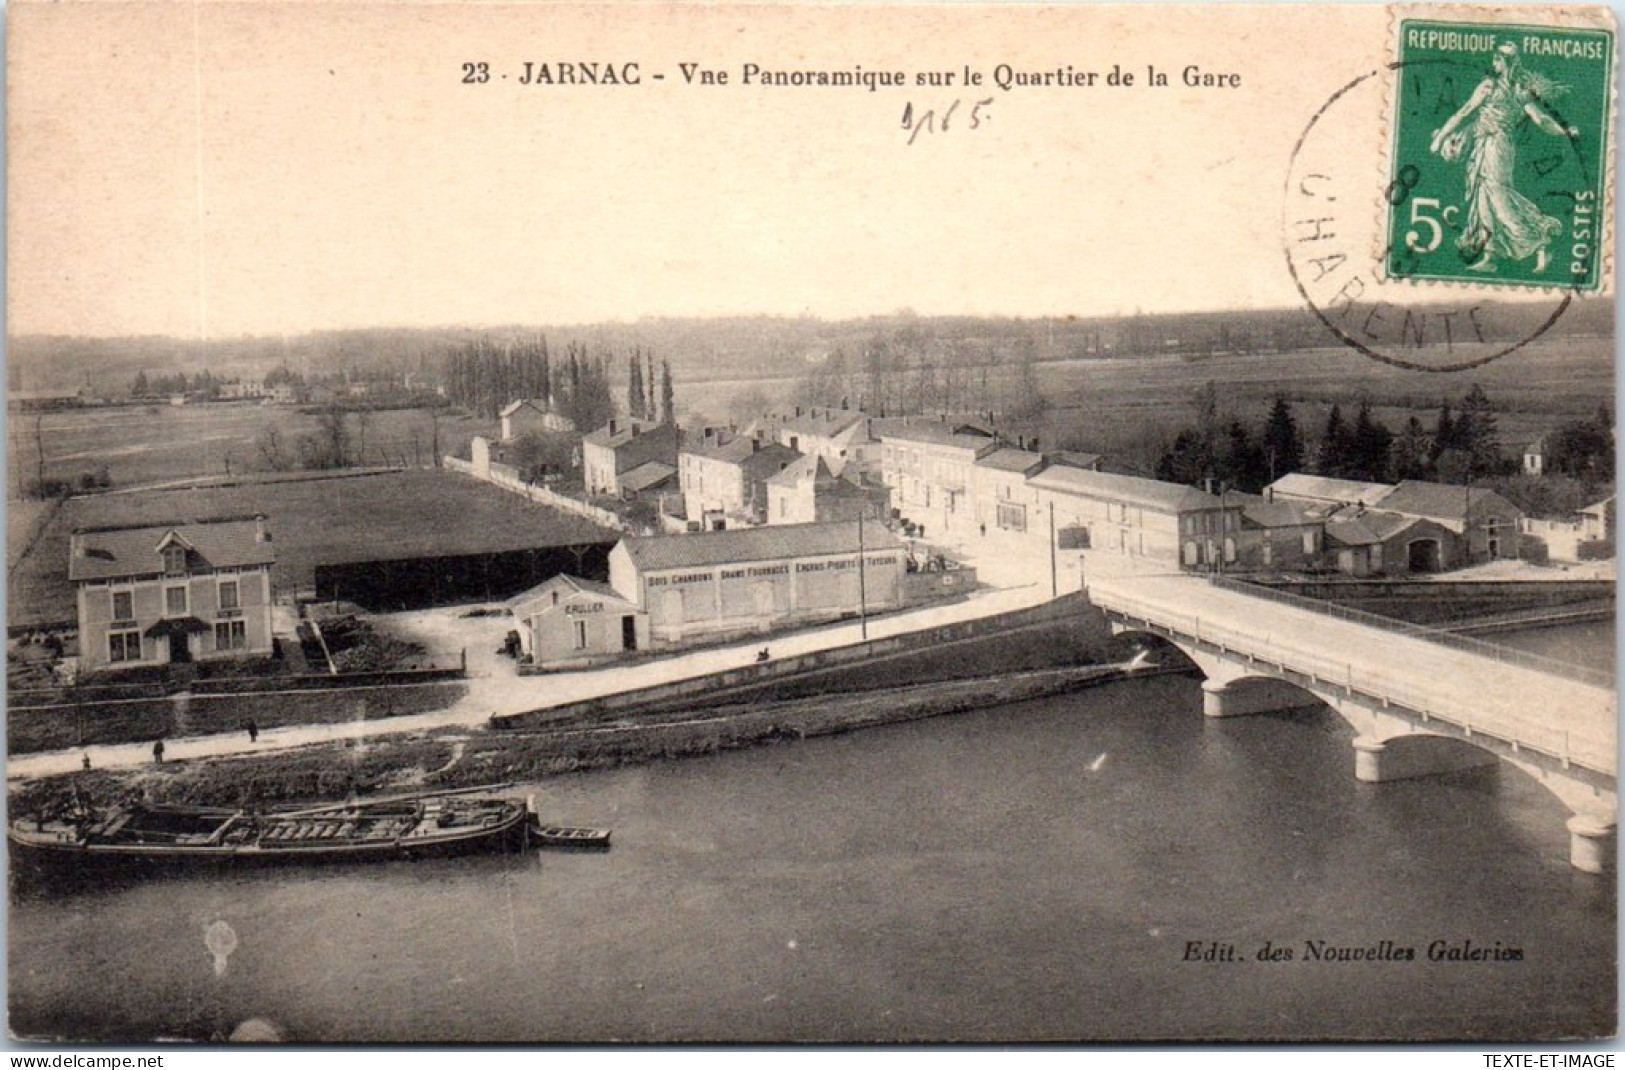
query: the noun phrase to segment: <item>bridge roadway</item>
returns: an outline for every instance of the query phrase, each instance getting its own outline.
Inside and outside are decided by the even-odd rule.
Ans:
[[[1087,585],[1092,602],[1121,621],[1143,622],[1170,637],[1256,664],[1258,674],[1291,680],[1293,675],[1341,690],[1375,708],[1399,707],[1413,714],[1423,732],[1429,719],[1453,726],[1468,736],[1490,737],[1516,752],[1535,752],[1564,765],[1586,770],[1612,787],[1617,775],[1617,717],[1615,689],[1552,674],[1517,663],[1230,589],[1199,577],[1174,574],[1092,574]]]

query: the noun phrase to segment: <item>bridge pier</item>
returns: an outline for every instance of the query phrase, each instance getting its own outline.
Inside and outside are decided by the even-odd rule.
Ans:
[[[1617,855],[1617,818],[1612,814],[1581,812],[1568,819],[1567,826],[1570,836],[1570,861],[1574,867],[1588,873],[1599,874],[1611,873],[1615,870]]]
[[[1203,672],[1203,714],[1217,718],[1303,708],[1307,702],[1324,702],[1355,729],[1355,777],[1362,782],[1380,783],[1506,764],[1530,776],[1568,808],[1571,865],[1587,873],[1608,874],[1617,869],[1617,693],[1602,682],[1586,682],[1388,632],[1362,636],[1358,626],[1297,609],[1264,604],[1243,593],[1200,589],[1200,599],[1181,597],[1199,581],[1189,577],[1136,577],[1133,590],[1097,576],[1089,598],[1106,612],[1114,632],[1143,631],[1175,644]],[[1386,664],[1406,661],[1439,665],[1438,673],[1394,680]],[[1548,712],[1536,725],[1520,714],[1527,707]],[[1389,647],[1405,647],[1411,658],[1390,657]],[[1261,635],[1258,617],[1269,614]]]
[[[1249,666],[1231,661],[1199,649],[1185,649],[1186,653],[1196,664],[1206,678],[1201,685],[1204,716],[1215,718],[1255,715],[1303,708],[1319,701],[1316,697],[1286,681],[1257,673]]]
[[[1247,677],[1228,680],[1209,678],[1202,683],[1204,716],[1215,718],[1253,715],[1303,708],[1316,702],[1314,697],[1283,681],[1257,677]]]
[[[1369,734],[1354,738],[1356,780],[1375,783],[1432,776],[1464,770],[1498,765],[1500,759],[1493,753],[1446,737],[1412,734],[1383,740]]]

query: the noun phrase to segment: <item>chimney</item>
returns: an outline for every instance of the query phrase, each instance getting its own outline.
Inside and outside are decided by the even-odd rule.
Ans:
[[[612,436],[617,433],[617,419],[611,418],[608,423],[608,433]]]
[[[759,452],[761,447],[761,443],[759,438],[753,437],[751,440],[751,454],[753,455]]]
[[[791,436],[789,444],[791,449],[799,451],[799,440],[798,436]]]
[[[641,429],[635,419],[630,425],[631,437],[635,439],[641,434]]]

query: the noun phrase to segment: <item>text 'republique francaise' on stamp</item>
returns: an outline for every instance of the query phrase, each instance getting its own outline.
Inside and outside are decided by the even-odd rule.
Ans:
[[[1386,363],[1438,372],[1473,368],[1521,348],[1555,324],[1574,300],[1595,299],[1611,286],[1615,25],[1606,8],[1433,8],[1394,11],[1387,63],[1355,75],[1315,112],[1295,149],[1288,180],[1284,234],[1289,269],[1307,305],[1340,342]],[[1361,140],[1375,128],[1387,150]]]

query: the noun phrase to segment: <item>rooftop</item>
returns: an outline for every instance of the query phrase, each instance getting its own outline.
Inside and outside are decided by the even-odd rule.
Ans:
[[[865,552],[899,548],[901,544],[891,532],[875,522],[842,521],[838,522],[779,525],[698,533],[624,538],[621,543],[637,568],[647,571],[858,553],[860,530]]]
[[[606,425],[583,436],[584,442],[597,446],[615,449],[643,435],[667,426],[657,422],[631,418],[617,418],[609,421]]]
[[[1371,545],[1382,542],[1419,523],[1419,519],[1388,512],[1369,510],[1353,518],[1334,520],[1326,525],[1325,534],[1328,539],[1349,546]]]
[[[619,484],[622,489],[636,493],[653,487],[676,474],[677,469],[672,465],[657,461],[650,461],[632,468],[618,477]]]
[[[166,572],[162,549],[173,542],[187,548],[189,570],[246,567],[273,564],[277,557],[261,517],[194,520],[153,525],[80,529],[70,536],[69,578],[74,581],[155,575]]]
[[[748,466],[760,471],[777,472],[802,456],[799,452],[774,441],[762,441],[747,435],[732,435],[725,432],[709,437],[703,436],[686,440],[680,452],[730,464]]]
[[[1493,490],[1415,480],[1405,480],[1376,502],[1383,510],[1441,520],[1463,521],[1471,507],[1492,504],[1513,512],[1520,512]]]
[[[763,422],[793,433],[827,437],[833,437],[856,428],[869,418],[862,410],[815,407],[804,409],[799,408],[789,413],[776,413],[765,417]]]
[[[1100,454],[1069,450],[1059,450],[1044,454],[1045,459],[1049,464],[1063,466],[1095,470],[1099,470],[1104,459]]]
[[[1266,497],[1288,497],[1319,501],[1371,505],[1395,488],[1390,484],[1348,480],[1325,476],[1294,472],[1281,477],[1266,488]]]
[[[1221,497],[1191,487],[1139,477],[1057,466],[1052,466],[1028,479],[1028,485],[1060,493],[1137,505],[1167,512],[1176,512],[1220,508],[1223,503]]]
[[[863,497],[867,492],[859,482],[846,475],[837,475],[824,458],[817,454],[805,456],[766,480],[769,485],[783,487],[796,487],[811,482],[816,496]]]
[[[1043,455],[1020,449],[1006,447],[997,449],[975,461],[978,466],[1004,471],[1023,473],[1030,472],[1044,463],[1045,459]]]
[[[1579,510],[1580,514],[1585,515],[1604,516],[1609,510],[1613,508],[1614,496],[1609,497]]]
[[[921,417],[904,417],[871,421],[871,435],[877,439],[890,439],[956,447],[977,451],[986,451],[996,446],[996,437],[992,430],[974,421]]]
[[[539,413],[548,414],[553,412],[552,407],[545,401],[537,399],[527,399],[523,398],[511,402],[500,411],[500,416],[506,418],[526,407],[533,409]]]
[[[511,597],[505,604],[518,615],[521,610],[530,603],[546,599],[552,591],[557,590],[562,597],[569,597],[573,594],[578,593],[606,599],[612,599],[618,603],[629,604],[624,597],[607,584],[564,573],[560,573],[538,585]]]
[[[1257,495],[1233,492],[1228,496],[1231,501],[1239,499],[1242,503],[1244,521],[1256,527],[1265,528],[1299,527],[1314,523],[1317,519],[1313,510],[1305,503],[1287,500],[1271,501]]]

